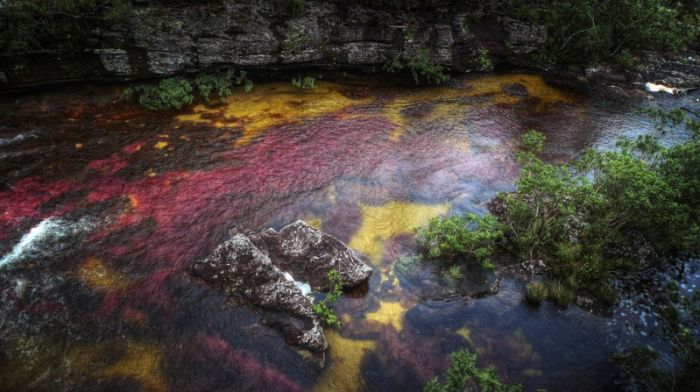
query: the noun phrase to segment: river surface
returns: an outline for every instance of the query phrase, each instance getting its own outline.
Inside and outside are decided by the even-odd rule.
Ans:
[[[414,263],[414,229],[433,217],[470,211],[485,212],[485,203],[499,191],[512,190],[519,171],[514,159],[520,134],[533,127],[547,135],[546,157],[564,162],[589,147],[610,148],[620,136],[647,133],[651,124],[635,112],[638,102],[554,87],[535,74],[505,74],[453,80],[449,86],[425,89],[385,86],[370,80],[341,84],[321,81],[315,91],[298,91],[287,83],[258,84],[252,93],[237,92],[229,98],[176,111],[151,112],[118,100],[119,87],[90,87],[3,98],[0,107],[0,391],[419,391],[427,380],[446,369],[450,352],[465,347],[479,354],[479,364],[497,366],[502,377],[532,390],[542,387],[552,391],[599,391],[616,389],[610,355],[633,344],[653,344],[655,326],[640,323],[632,301],[605,314],[594,314],[574,306],[562,311],[546,303],[535,309],[521,304],[519,282],[503,278],[499,294],[469,299],[442,277],[438,266]],[[348,243],[376,269],[367,288],[348,292],[334,306],[343,326],[325,330],[330,346],[323,369],[306,353],[287,345],[276,330],[261,325],[262,311],[230,303],[227,297],[189,274],[189,265],[211,253],[233,227],[256,230],[284,225],[300,218]],[[693,98],[658,97],[653,103],[667,107],[693,105]],[[692,269],[682,287],[692,293],[699,275]],[[669,143],[686,136],[670,134]]]

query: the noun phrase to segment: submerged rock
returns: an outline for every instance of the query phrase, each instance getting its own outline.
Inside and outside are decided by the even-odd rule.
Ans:
[[[218,246],[210,256],[194,264],[192,272],[216,288],[225,292],[239,302],[261,307],[270,311],[261,321],[281,331],[288,342],[316,352],[323,351],[328,347],[319,317],[313,312],[312,302],[302,290],[298,280],[309,282],[314,290],[323,290],[330,287],[326,274],[332,269],[339,271],[346,286],[354,286],[367,280],[371,274],[371,268],[360,261],[352,250],[336,239],[310,226],[301,220],[282,228],[280,232],[270,229],[250,236],[240,233]],[[289,278],[290,273],[294,279]]]

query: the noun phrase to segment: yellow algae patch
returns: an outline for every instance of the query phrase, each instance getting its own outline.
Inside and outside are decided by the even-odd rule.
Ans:
[[[427,204],[421,204],[393,201],[379,206],[375,206],[360,204],[363,220],[360,227],[350,240],[349,247],[363,253],[376,265],[380,263],[383,257],[385,242],[394,236],[400,234],[411,233],[415,228],[423,225],[431,218],[444,214],[449,210],[449,203],[433,205]]]
[[[468,92],[468,96],[476,96],[493,95],[493,103],[515,103],[522,98],[511,94],[507,94],[504,90],[507,86],[519,84],[523,86],[527,91],[527,97],[540,99],[537,110],[545,109],[555,103],[576,103],[573,95],[564,91],[551,86],[545,82],[543,78],[539,75],[519,74],[508,74],[469,80],[468,85],[473,88]]]
[[[320,230],[322,225],[322,221],[321,218],[314,216],[309,216],[305,218],[304,217],[304,221],[308,223],[310,226],[319,230]]]
[[[154,147],[157,149],[163,149],[168,146],[169,143],[166,141],[160,141],[156,143],[155,143]]]
[[[384,116],[397,125],[389,135],[390,139],[397,141],[402,136],[406,129],[408,122],[403,112],[406,109],[415,105],[428,104],[434,103],[436,107],[445,104],[440,100],[453,99],[465,95],[465,90],[446,87],[440,87],[438,88],[424,89],[414,93],[411,93],[400,98],[394,99],[387,103],[384,109]],[[433,112],[436,108],[431,108],[428,112]],[[431,113],[425,113],[427,116]]]
[[[456,334],[460,336],[466,340],[473,348],[475,345],[471,336],[471,331],[472,330],[465,326],[456,331]]]
[[[326,335],[330,349],[331,366],[326,369],[316,383],[314,388],[314,392],[325,392],[329,391],[340,392],[355,392],[363,389],[361,386],[362,382],[361,375],[361,362],[365,353],[375,349],[377,342],[370,340],[355,340],[342,337],[336,330],[327,330]]]
[[[381,300],[379,309],[366,315],[366,320],[393,326],[397,332],[401,332],[403,328],[404,316],[407,310],[400,302],[391,302]]]
[[[89,257],[80,265],[78,273],[80,279],[85,283],[93,288],[105,290],[118,289],[125,289],[128,285],[127,280],[119,273],[115,271],[98,258],[93,257]]]
[[[101,375],[107,377],[128,377],[136,380],[151,391],[166,391],[166,382],[162,373],[161,366],[162,353],[158,348],[133,344],[129,344],[123,357],[116,362],[100,371]]]
[[[182,122],[201,123],[208,124],[218,128],[229,127],[242,128],[243,136],[236,141],[236,145],[244,145],[253,140],[265,130],[270,127],[298,121],[305,118],[311,118],[332,113],[351,106],[367,102],[367,100],[351,99],[341,94],[341,85],[324,82],[319,82],[314,90],[300,90],[287,83],[277,83],[263,85],[248,93],[237,91],[222,100],[223,106],[209,107],[202,105],[196,105],[191,114],[180,115],[175,118]]]

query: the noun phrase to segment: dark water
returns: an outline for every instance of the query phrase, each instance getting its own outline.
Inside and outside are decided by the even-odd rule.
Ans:
[[[547,157],[560,162],[591,146],[609,148],[619,136],[646,133],[650,124],[633,111],[637,103],[557,89],[534,75],[502,75],[454,81],[451,87],[420,89],[322,83],[315,92],[299,92],[284,84],[260,85],[250,94],[238,93],[224,101],[173,112],[154,113],[117,101],[118,89],[100,87],[7,99],[3,102],[0,133],[0,391],[111,390],[196,391],[206,390],[293,391],[414,391],[447,366],[449,353],[464,346],[478,353],[481,363],[497,365],[502,376],[527,388],[574,391],[612,390],[615,370],[607,360],[625,338],[630,344],[648,341],[621,306],[612,317],[591,314],[574,306],[563,312],[546,304],[535,310],[521,304],[519,283],[503,279],[500,294],[467,300],[449,287],[435,266],[412,265],[413,229],[437,215],[484,210],[485,203],[497,192],[511,189],[518,172],[514,157],[519,135],[533,127],[548,135]],[[277,332],[260,324],[264,312],[231,304],[226,297],[189,275],[188,265],[211,252],[233,226],[255,229],[280,226],[301,218],[340,238],[362,254],[376,268],[367,291],[347,293],[335,306],[344,326],[326,332],[331,347],[324,370],[307,355],[286,344]],[[692,99],[659,98],[664,106],[691,105]],[[669,143],[684,136],[669,135]]]

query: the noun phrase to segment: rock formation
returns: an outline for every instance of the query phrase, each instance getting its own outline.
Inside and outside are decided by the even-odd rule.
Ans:
[[[308,282],[314,290],[324,290],[330,287],[326,274],[332,269],[336,269],[342,275],[344,286],[351,287],[366,281],[371,274],[371,268],[362,262],[353,251],[338,240],[310,226],[301,220],[282,228],[279,233],[272,229],[248,236],[240,232],[220,245],[205,259],[194,264],[193,272],[214,287],[225,292],[238,302],[261,307],[273,312],[264,318],[264,322],[280,330],[288,342],[316,352],[325,351],[327,344],[319,318],[313,311],[311,300],[303,293],[297,282]]]

